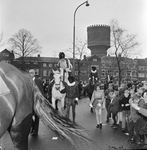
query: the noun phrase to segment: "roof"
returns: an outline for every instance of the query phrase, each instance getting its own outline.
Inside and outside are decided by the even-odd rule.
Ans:
[[[24,60],[27,61],[34,62],[32,61],[46,62],[58,62],[59,59],[54,57],[24,57]],[[22,60],[22,57],[18,57],[20,58],[15,59],[15,61],[19,61]]]
[[[138,66],[147,66],[147,59],[134,59],[137,60]]]

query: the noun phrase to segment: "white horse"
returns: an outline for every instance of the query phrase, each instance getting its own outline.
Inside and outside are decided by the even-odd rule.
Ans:
[[[66,93],[64,94],[60,93],[60,92],[64,87],[63,83],[61,79],[61,75],[59,71],[54,71],[53,69],[54,78],[54,82],[55,82],[52,88],[52,105],[55,109],[55,103],[57,99],[58,101],[58,109],[61,114],[63,114],[64,106],[64,104]]]

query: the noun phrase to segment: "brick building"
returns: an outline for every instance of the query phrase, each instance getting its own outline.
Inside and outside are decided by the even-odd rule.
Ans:
[[[112,75],[116,84],[118,81],[118,71],[115,57],[108,56],[104,56],[101,58],[98,57],[98,55],[93,55],[88,57],[84,56],[80,63],[82,64],[80,68],[80,77],[79,79],[83,81],[88,81],[89,76],[91,69],[92,66],[96,66],[98,71],[99,77],[101,79],[102,83],[104,82],[107,74]],[[36,76],[40,77],[44,80],[49,79],[51,79],[52,71],[52,69],[55,69],[59,59],[54,57],[40,57],[40,55],[36,56],[38,57],[28,57],[24,58],[25,67],[27,72],[30,68],[34,68],[36,73]],[[124,58],[126,63],[121,65],[126,65],[126,67],[122,73],[122,82],[126,82],[137,79],[141,81],[143,81],[147,80],[147,58],[143,59],[134,59]],[[21,69],[22,62],[21,58],[14,59],[14,56],[13,51],[9,51],[6,49],[0,53],[0,61],[1,61],[13,64],[15,66],[19,69]],[[76,70],[75,74],[78,79],[78,64],[76,61]],[[71,61],[72,63],[72,58]]]
[[[9,51],[6,49],[4,49],[0,54],[0,61],[5,62],[12,64],[13,64],[14,59],[15,59],[13,51]]]

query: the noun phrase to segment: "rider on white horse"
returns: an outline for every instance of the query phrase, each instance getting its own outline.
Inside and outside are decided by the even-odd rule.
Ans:
[[[62,77],[62,81],[63,81],[67,82],[68,80],[68,76],[70,76],[72,68],[72,65],[69,59],[65,58],[65,56],[64,52],[60,52],[59,55],[59,61],[57,65],[59,67],[61,76]]]

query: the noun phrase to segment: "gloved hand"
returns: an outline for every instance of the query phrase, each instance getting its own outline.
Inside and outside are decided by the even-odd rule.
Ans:
[[[66,68],[66,72],[70,72],[70,69],[68,68]]]
[[[74,104],[75,103],[77,106],[78,104],[78,98],[75,98]]]
[[[35,116],[33,114],[32,118],[34,122],[35,120]]]
[[[91,102],[90,103],[89,105],[92,109],[93,107],[93,106]]]
[[[131,104],[125,104],[125,106],[129,106]]]

